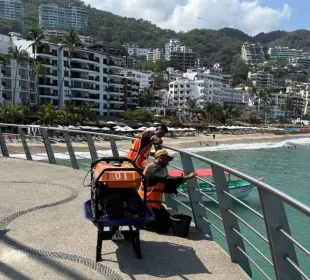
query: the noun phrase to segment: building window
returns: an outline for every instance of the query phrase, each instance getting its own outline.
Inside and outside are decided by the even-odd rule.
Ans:
[[[64,51],[63,54],[64,57],[68,57],[68,51]]]
[[[108,73],[107,68],[103,68],[103,73],[107,73],[107,71]]]
[[[69,85],[69,81],[64,81],[64,84],[67,88]]]
[[[69,72],[68,71],[64,71],[64,75],[65,77],[69,77]]]

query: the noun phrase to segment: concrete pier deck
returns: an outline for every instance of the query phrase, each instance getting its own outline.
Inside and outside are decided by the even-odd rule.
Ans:
[[[161,235],[141,230],[142,261],[135,258],[131,244],[124,241],[116,243],[109,241],[103,241],[103,262],[95,263],[96,235],[96,229],[90,222],[85,220],[83,216],[82,203],[90,197],[90,189],[81,186],[86,172],[79,171],[64,167],[29,161],[0,157],[0,279],[106,279],[192,279],[237,279],[241,280],[249,278],[237,264],[231,263],[229,256],[215,242],[206,240],[202,234],[192,227],[188,238],[178,238],[171,235]]]

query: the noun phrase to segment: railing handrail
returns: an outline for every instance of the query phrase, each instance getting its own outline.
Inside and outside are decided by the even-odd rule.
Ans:
[[[185,154],[200,161],[222,169],[235,176],[243,179],[253,184],[257,187],[261,189],[274,195],[288,204],[297,210],[310,217],[310,207],[304,203],[289,195],[253,177],[229,167],[215,161],[187,151],[182,150],[166,145],[161,145],[165,148],[182,154]],[[44,128],[42,129],[57,131],[62,132],[66,131],[67,132],[83,134],[95,135],[108,137],[116,139],[135,140],[135,138],[126,136],[110,134],[80,130],[76,130],[65,128],[50,127],[34,125],[26,125],[10,124],[0,123],[0,127],[3,126],[13,127],[28,128]]]

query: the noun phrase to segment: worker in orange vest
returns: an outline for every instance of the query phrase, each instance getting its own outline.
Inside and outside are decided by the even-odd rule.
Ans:
[[[144,174],[146,178],[147,194],[147,206],[151,208],[151,209],[155,215],[155,219],[147,223],[145,228],[161,233],[167,233],[171,225],[170,214],[165,208],[162,204],[162,197],[163,193],[169,193],[167,194],[177,193],[177,189],[179,185],[185,182],[185,181],[194,177],[195,173],[193,172],[187,175],[174,177],[170,176],[165,168],[169,162],[173,160],[173,157],[169,155],[167,151],[163,149],[161,149],[155,152],[155,161],[147,166],[144,170]],[[138,192],[143,201],[144,195],[144,186],[142,183]]]
[[[147,131],[147,130],[140,134],[139,135],[137,139],[135,140],[126,156],[129,159],[133,161],[138,168],[143,169],[143,166],[146,161],[150,155],[151,153],[152,145],[154,144],[160,146],[163,142],[161,138],[164,137],[168,130],[167,126],[162,124],[157,127],[155,131]]]

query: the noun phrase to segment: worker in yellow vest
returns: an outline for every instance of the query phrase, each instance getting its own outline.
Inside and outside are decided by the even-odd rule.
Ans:
[[[177,189],[179,185],[185,182],[185,181],[194,177],[195,173],[193,172],[185,176],[180,176],[174,177],[170,176],[165,168],[169,162],[173,160],[173,157],[169,155],[167,151],[163,149],[159,149],[155,154],[155,161],[146,167],[143,172],[146,177],[147,193],[147,204],[155,214],[155,219],[147,223],[146,228],[160,233],[167,233],[171,225],[170,214],[165,208],[162,204],[162,197],[163,193],[169,193],[167,194],[177,193]],[[144,187],[142,183],[138,192],[141,198],[144,199]]]

